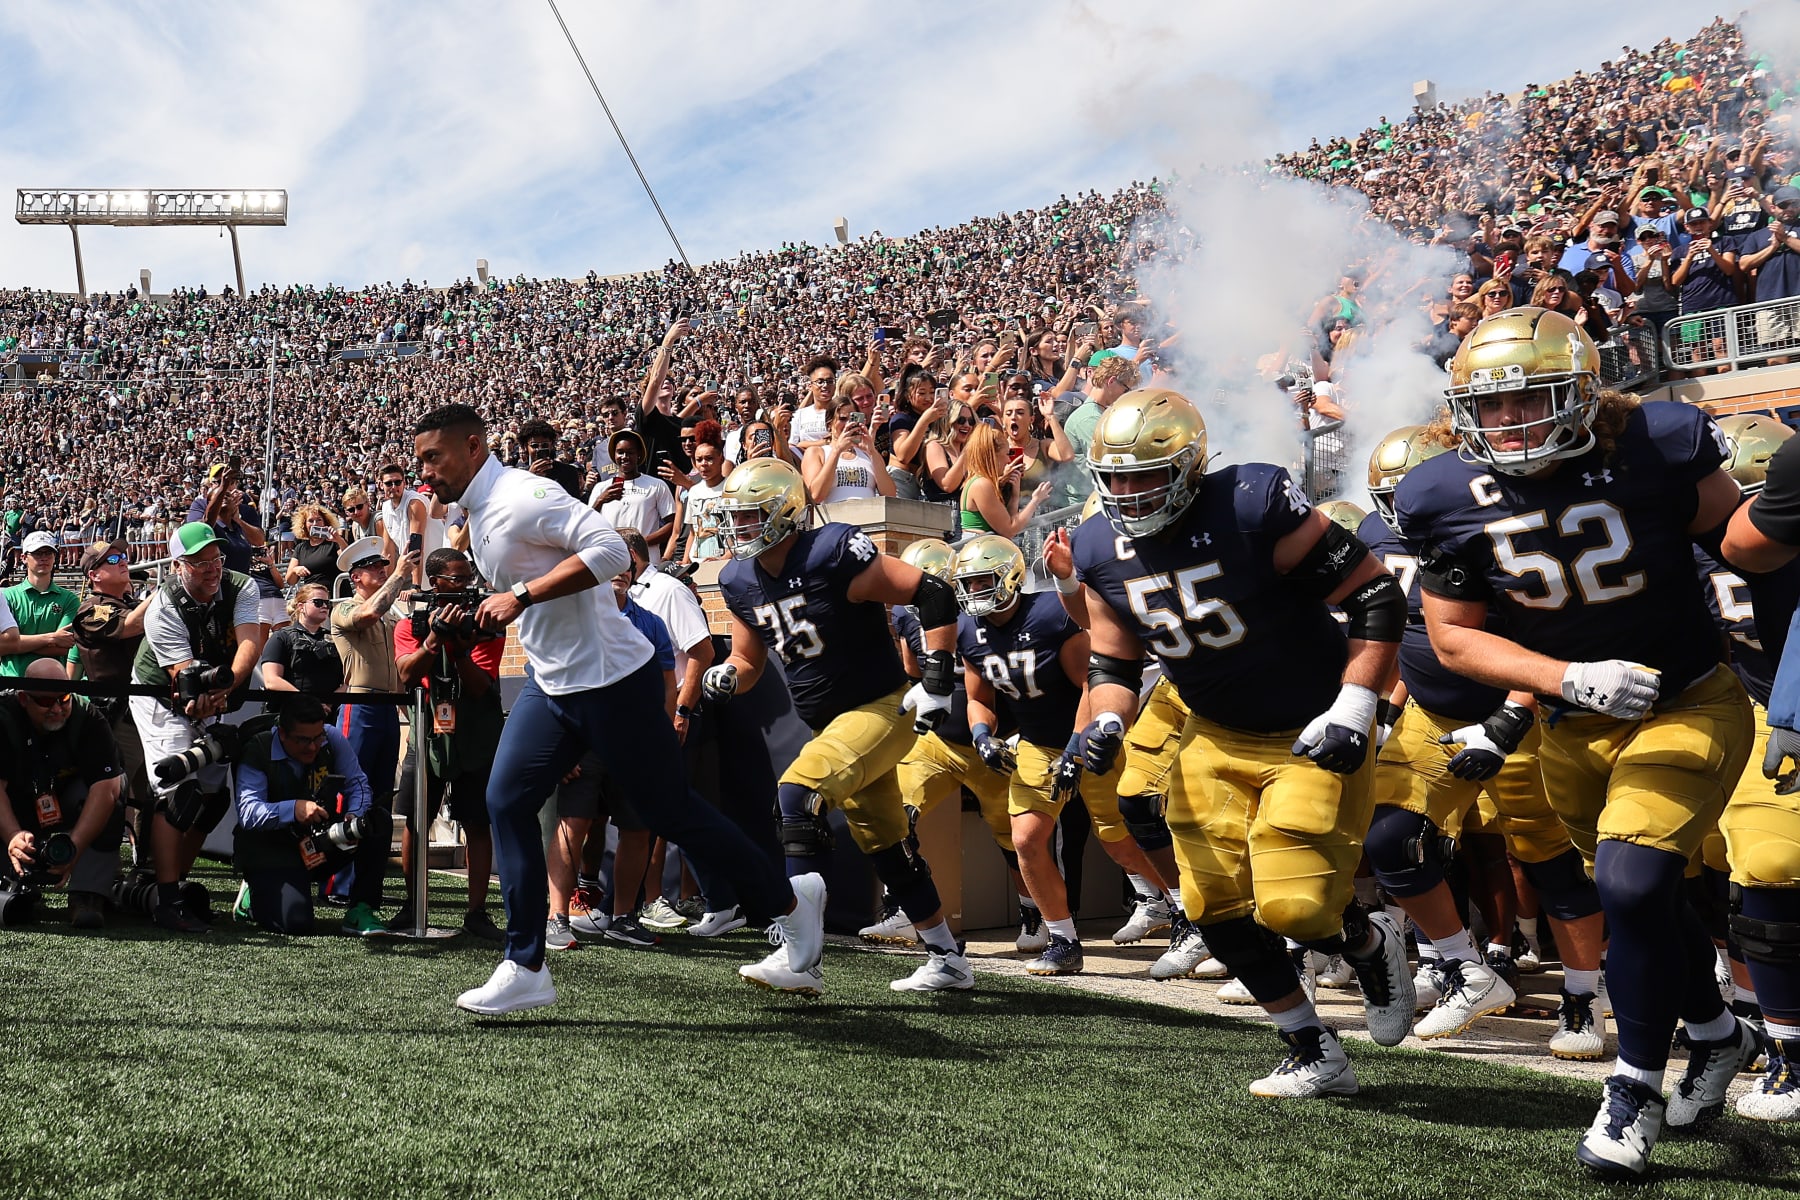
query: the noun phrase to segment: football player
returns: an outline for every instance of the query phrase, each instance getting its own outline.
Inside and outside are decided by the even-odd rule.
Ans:
[[[975,798],[1008,866],[1020,905],[1020,927],[1015,944],[1021,952],[1035,952],[1047,944],[1041,916],[1019,875],[1007,809],[1008,776],[989,769],[974,753],[967,716],[967,699],[960,671],[956,676],[950,716],[935,730],[919,737],[896,770],[901,796],[910,813],[922,815],[966,786]],[[885,896],[883,918],[858,932],[863,941],[913,946],[918,939],[915,927],[891,896]],[[893,615],[902,661],[909,678],[919,678],[919,662],[926,651],[916,611],[908,606],[895,606]],[[908,546],[900,560],[947,582],[956,551],[940,539],[923,539]]]
[[[1414,1032],[1424,1040],[1457,1035],[1484,1014],[1504,1011],[1517,997],[1502,965],[1478,951],[1445,878],[1452,830],[1472,831],[1480,793],[1487,793],[1509,852],[1522,864],[1554,926],[1565,967],[1565,987],[1550,1051],[1557,1057],[1592,1060],[1602,1057],[1605,1043],[1603,1007],[1597,1003],[1604,923],[1598,893],[1567,833],[1546,799],[1538,757],[1537,698],[1476,682],[1444,668],[1433,651],[1423,620],[1418,560],[1401,544],[1395,526],[1393,494],[1407,473],[1450,447],[1424,426],[1408,426],[1392,432],[1376,446],[1369,464],[1369,489],[1374,512],[1360,526],[1359,537],[1407,589],[1408,619],[1398,659],[1400,713],[1378,755],[1375,774],[1375,810],[1365,848],[1377,878],[1439,954],[1430,967],[1422,956],[1416,990],[1437,998]],[[1491,937],[1504,939],[1512,928],[1509,921]]]
[[[825,813],[834,806],[843,812],[855,841],[930,950],[925,965],[893,985],[895,990],[967,989],[974,985],[969,965],[949,928],[928,866],[914,849],[894,770],[921,732],[937,727],[949,713],[954,687],[955,596],[948,584],[880,552],[861,529],[838,522],[802,529],[809,505],[799,470],[777,459],[755,459],[732,470],[715,505],[734,558],[720,574],[721,592],[732,617],[732,655],[702,677],[708,700],[721,704],[758,681],[770,651],[782,660],[796,712],[816,732],[778,782],[779,833],[790,877],[819,871],[834,839]],[[746,980],[779,990],[816,995],[824,990],[820,961],[792,962],[784,944],[765,959],[740,969]],[[910,687],[888,627],[887,604],[915,605],[923,631],[922,682]]]
[[[1054,861],[1052,842],[1063,806],[1078,787],[1102,846],[1129,876],[1146,880],[1160,899],[1164,881],[1130,835],[1117,806],[1119,766],[1081,786],[1078,737],[1087,717],[1088,635],[1078,627],[1052,592],[1022,594],[1028,564],[1016,545],[999,535],[984,533],[959,548],[950,575],[962,613],[957,634],[975,753],[993,770],[1012,776],[1007,805],[1021,873],[1049,931],[1044,953],[1026,966],[1029,973],[1043,975],[1075,974],[1084,969],[1084,957],[1063,880]],[[994,735],[1003,711],[1019,729],[1016,752]]]
[[[1618,1061],[1597,1116],[1576,1150],[1579,1160],[1603,1174],[1642,1174],[1662,1127],[1693,1124],[1723,1102],[1725,1084],[1757,1051],[1757,1034],[1728,1011],[1713,980],[1714,947],[1682,884],[1683,870],[1721,810],[1749,751],[1753,718],[1742,685],[1719,662],[1718,645],[1694,579],[1690,540],[1724,522],[1738,501],[1738,486],[1721,467],[1729,454],[1723,436],[1703,410],[1676,402],[1647,402],[1599,389],[1599,354],[1580,326],[1556,311],[1522,307],[1488,318],[1469,335],[1452,363],[1448,428],[1460,450],[1428,459],[1407,472],[1394,497],[1401,537],[1419,553],[1423,611],[1432,647],[1446,668],[1492,687],[1536,695],[1547,709],[1539,750],[1546,794],[1593,873],[1609,927],[1608,984],[1617,1025]],[[1687,1071],[1665,1105],[1661,1087],[1678,1018],[1694,1045]],[[1504,634],[1487,628],[1490,607],[1505,617]]]
[[[1081,736],[1088,770],[1108,771],[1138,700],[1145,652],[1155,655],[1190,711],[1167,800],[1187,917],[1200,925],[1206,943],[1274,1019],[1289,1052],[1272,1074],[1250,1085],[1253,1095],[1302,1096],[1354,1093],[1356,1078],[1335,1034],[1322,1024],[1283,945],[1283,935],[1326,954],[1345,953],[1360,979],[1371,1037],[1394,1045],[1410,1031],[1414,995],[1400,930],[1391,918],[1353,905],[1353,878],[1370,815],[1370,740],[1380,687],[1390,672],[1405,623],[1405,599],[1395,579],[1349,534],[1317,512],[1283,469],[1258,463],[1206,470],[1206,428],[1194,406],[1176,392],[1145,388],[1120,397],[1102,416],[1087,450],[1106,518],[1085,521],[1073,538],[1074,561],[1091,621],[1091,720]],[[1343,607],[1348,622],[1341,631],[1327,605]]]

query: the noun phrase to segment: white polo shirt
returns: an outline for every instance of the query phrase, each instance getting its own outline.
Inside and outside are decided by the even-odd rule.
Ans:
[[[631,590],[632,598],[647,611],[659,617],[667,628],[676,653],[676,676],[678,685],[685,677],[689,658],[688,650],[710,637],[710,628],[699,600],[688,587],[651,567],[644,572]]]
[[[471,553],[480,572],[497,591],[540,577],[576,553],[601,584],[574,594],[531,604],[518,620],[518,637],[532,667],[538,686],[549,695],[566,695],[607,686],[631,674],[651,658],[654,649],[621,612],[608,583],[631,563],[624,541],[603,519],[552,480],[504,466],[490,455],[458,501],[468,514]]]

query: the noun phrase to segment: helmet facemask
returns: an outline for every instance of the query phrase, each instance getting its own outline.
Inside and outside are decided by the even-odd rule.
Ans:
[[[715,507],[715,514],[723,517],[731,553],[735,559],[745,561],[754,559],[780,541],[792,530],[792,523],[780,517],[779,510],[785,501],[782,495],[774,495],[758,504],[732,503],[722,499]]]
[[[1585,454],[1597,443],[1591,427],[1598,410],[1598,395],[1592,373],[1578,371],[1528,377],[1518,364],[1476,370],[1468,384],[1447,389],[1453,432],[1461,438],[1461,456],[1484,464],[1506,475],[1532,475],[1552,462]],[[1483,421],[1483,405],[1496,410],[1508,395],[1517,396],[1522,413],[1519,421],[1502,424]]]
[[[1008,608],[1016,598],[1014,590],[1006,584],[999,572],[986,571],[956,576],[952,580],[959,605],[966,614],[975,617],[987,616]]]
[[[1168,527],[1182,514],[1195,497],[1195,461],[1200,448],[1189,444],[1168,458],[1146,462],[1090,463],[1101,508],[1114,528],[1128,536],[1137,537],[1153,535]]]

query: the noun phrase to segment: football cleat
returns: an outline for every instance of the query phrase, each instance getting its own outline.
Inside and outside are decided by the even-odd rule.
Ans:
[[[1443,958],[1421,959],[1414,977],[1415,1012],[1425,1012],[1434,1007],[1443,994],[1445,985],[1442,976]]]
[[[1317,986],[1335,990],[1348,988],[1356,978],[1354,970],[1341,954],[1326,955],[1319,952],[1309,952],[1309,962],[1315,973]]]
[[[1485,966],[1514,990],[1515,997],[1520,988],[1520,973],[1510,954],[1505,952],[1490,949],[1487,953],[1484,962]]]
[[[1049,937],[1047,946],[1042,955],[1028,963],[1025,968],[1028,974],[1043,976],[1077,974],[1083,970],[1085,965],[1081,943],[1052,933]]]
[[[823,995],[822,968],[817,964],[809,971],[796,971],[791,968],[788,944],[784,940],[773,952],[757,963],[740,966],[739,975],[754,985],[785,993],[815,996]]]
[[[1730,1036],[1715,1042],[1693,1042],[1687,1069],[1672,1091],[1667,1104],[1666,1123],[1671,1128],[1689,1127],[1712,1120],[1723,1113],[1727,1088],[1735,1075],[1760,1052],[1762,1037],[1753,1026],[1741,1018],[1735,1018],[1736,1027]]]
[[[1170,946],[1149,969],[1150,978],[1160,980],[1190,977],[1202,962],[1213,960],[1199,929],[1188,921],[1183,914],[1177,913],[1173,919]]]
[[[864,941],[874,944],[909,946],[917,945],[919,939],[916,929],[911,921],[892,898],[884,899],[882,919],[859,930],[858,936]]]
[[[1255,997],[1241,980],[1234,978],[1224,983],[1215,994],[1217,1000],[1224,1003],[1239,1005],[1253,1005],[1257,1003]]]
[[[1768,1121],[1792,1121],[1800,1119],[1800,1075],[1796,1071],[1791,1054],[1800,1053],[1800,1043],[1773,1041],[1771,1045],[1766,1073],[1756,1086],[1737,1100],[1736,1112],[1746,1118]]]
[[[966,956],[959,950],[954,952],[931,948],[924,963],[909,976],[890,982],[890,989],[899,992],[911,991],[930,992],[950,990],[968,990],[974,987],[973,973]]]
[[[1460,960],[1445,960],[1440,976],[1443,982],[1441,997],[1413,1031],[1423,1040],[1447,1037],[1461,1033],[1482,1016],[1506,1010],[1516,999],[1516,993],[1506,980],[1484,964]]]
[[[788,943],[793,968],[804,973],[820,966],[824,944],[824,914],[827,902],[827,888],[823,877],[815,871],[791,878],[790,884],[795,896],[795,907],[792,912],[776,918],[771,922],[769,936],[772,943],[778,935]]]
[[[1384,911],[1368,915],[1368,923],[1378,940],[1377,951],[1371,959],[1350,959],[1361,984],[1368,1034],[1378,1045],[1397,1046],[1411,1031],[1415,1000],[1412,977],[1408,969],[1403,938],[1397,925]]]
[[[1646,1169],[1663,1123],[1665,1103],[1656,1091],[1640,1082],[1615,1075],[1606,1080],[1602,1104],[1592,1124],[1577,1148],[1577,1160],[1595,1171],[1611,1175],[1641,1175]]]
[[[1596,996],[1591,994],[1574,995],[1564,990],[1557,1015],[1557,1028],[1549,1040],[1549,1049],[1554,1057],[1579,1061],[1594,1061],[1604,1057],[1606,1037],[1606,1022]]]
[[[1251,1094],[1263,1097],[1288,1098],[1312,1098],[1330,1095],[1354,1095],[1358,1089],[1357,1080],[1339,1040],[1332,1031],[1321,1026],[1311,1026],[1292,1032],[1278,1032],[1288,1047],[1287,1055],[1271,1074],[1249,1084]]]
[[[1015,948],[1021,953],[1033,953],[1041,951],[1048,945],[1048,936],[1040,910],[1036,906],[1020,905],[1019,931],[1015,941]]]
[[[1174,910],[1169,901],[1161,896],[1153,898],[1139,895],[1136,900],[1132,914],[1125,924],[1112,934],[1112,940],[1119,945],[1132,944],[1152,935],[1172,928]]]

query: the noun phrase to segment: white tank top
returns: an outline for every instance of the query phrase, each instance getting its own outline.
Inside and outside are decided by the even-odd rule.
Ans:
[[[427,557],[435,550],[446,545],[446,522],[429,517],[430,501],[419,493],[411,489],[405,489],[398,503],[382,502],[379,512],[384,532],[394,544],[396,555],[404,555],[410,527],[406,514],[409,505],[416,500],[425,505],[428,513],[422,532],[422,554]]]
[[[859,449],[840,457],[835,466],[835,477],[832,491],[823,500],[828,504],[856,498],[872,498],[879,494],[875,486],[872,458]]]

